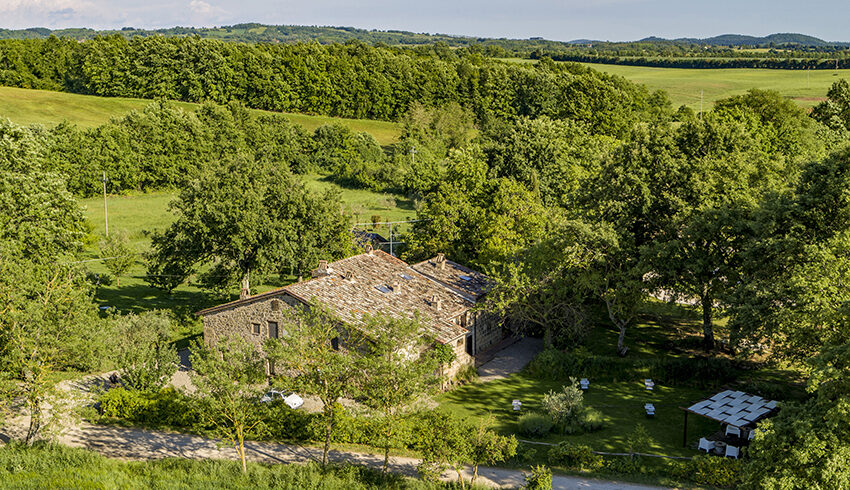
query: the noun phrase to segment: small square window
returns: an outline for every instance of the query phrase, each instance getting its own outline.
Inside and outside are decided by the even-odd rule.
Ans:
[[[465,281],[472,281],[472,277],[468,275],[461,275],[460,278],[461,279]]]
[[[382,285],[375,286],[375,288],[382,292],[387,294],[391,292],[392,290],[387,286],[382,284]]]
[[[413,277],[408,274],[404,273],[400,275],[402,276],[401,277],[406,280],[409,281],[413,279]]]
[[[256,335],[259,335],[261,332],[261,325],[258,323],[253,323],[252,326],[252,333]]]

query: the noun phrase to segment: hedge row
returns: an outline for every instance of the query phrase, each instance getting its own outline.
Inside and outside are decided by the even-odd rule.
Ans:
[[[686,386],[702,388],[713,388],[737,379],[744,371],[735,361],[719,358],[679,358],[633,359],[566,352],[550,349],[538,355],[526,368],[526,372],[535,378],[550,380],[563,380],[572,377],[586,377],[598,381],[612,382],[630,380],[652,379],[657,383],[670,386]]]

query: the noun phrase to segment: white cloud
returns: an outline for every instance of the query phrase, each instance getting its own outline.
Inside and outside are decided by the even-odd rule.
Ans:
[[[87,0],[0,0],[0,12],[7,13],[23,12],[42,13],[76,11],[92,7],[93,3]]]
[[[213,13],[214,7],[210,4],[202,0],[190,0],[189,6],[192,11],[197,14],[208,14]]]

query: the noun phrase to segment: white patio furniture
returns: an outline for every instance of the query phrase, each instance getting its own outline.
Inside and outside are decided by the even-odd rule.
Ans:
[[[516,399],[512,401],[512,406],[514,411],[520,411],[521,409],[522,403],[520,400]]]
[[[646,403],[644,409],[645,407],[646,415],[649,417],[654,417],[655,413],[655,408],[653,404],[651,403]]]
[[[589,388],[590,381],[586,378],[582,378],[580,381],[580,385],[582,390],[588,390]]]
[[[725,453],[725,457],[732,457],[736,459],[740,458],[739,457],[740,452],[739,448],[735,446],[727,445],[726,448]]]
[[[707,439],[703,437],[699,440],[699,444],[698,449],[707,453],[710,453],[715,447],[715,442]]]
[[[727,425],[726,428],[725,434],[728,436],[732,436],[741,437],[741,432],[740,428],[732,425]]]
[[[655,384],[651,379],[645,379],[645,384],[646,390],[653,391]]]

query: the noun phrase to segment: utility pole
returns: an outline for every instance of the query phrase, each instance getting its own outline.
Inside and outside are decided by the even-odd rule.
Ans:
[[[703,96],[704,92],[705,91],[701,90],[700,99],[700,119],[702,119],[703,109]]]
[[[104,206],[105,228],[105,234],[107,238],[109,234],[108,221],[107,198],[106,189],[106,184],[108,180],[104,171],[102,175]]]

